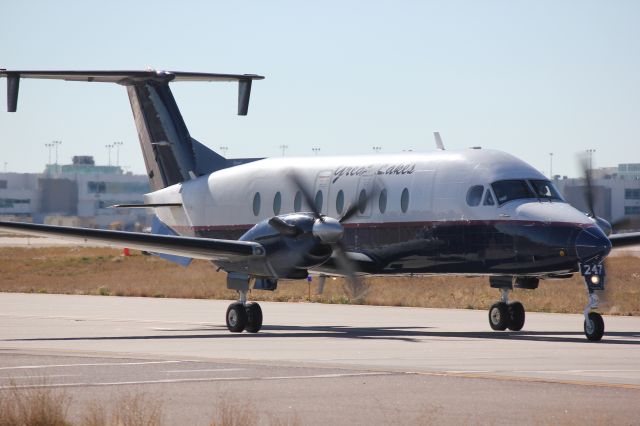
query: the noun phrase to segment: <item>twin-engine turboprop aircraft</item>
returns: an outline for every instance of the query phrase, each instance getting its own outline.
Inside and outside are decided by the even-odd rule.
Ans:
[[[562,279],[580,271],[584,277],[589,300],[584,312],[584,329],[588,340],[600,340],[605,330],[602,318],[595,310],[598,304],[597,291],[604,289],[605,273],[603,262],[613,245],[639,244],[640,234],[610,234],[611,226],[602,219],[578,211],[565,202],[552,183],[530,165],[504,152],[481,149],[388,155],[265,159],[241,161],[228,160],[191,138],[168,85],[175,81],[230,81],[239,83],[238,114],[247,115],[252,82],[262,76],[152,71],[0,71],[0,77],[7,77],[8,111],[16,112],[19,82],[25,78],[34,78],[117,83],[127,88],[152,191],[144,196],[144,205],[122,205],[118,208],[154,208],[157,216],[151,234],[85,229],[0,221],[0,229],[12,232],[94,241],[179,257],[186,264],[193,258],[207,259],[228,273],[228,287],[237,290],[240,299],[228,307],[225,321],[231,332],[258,332],[262,325],[262,312],[259,304],[246,302],[249,289],[275,290],[279,280],[306,278],[310,273],[319,275],[322,284],[327,275],[346,275],[356,288],[361,275],[455,274],[489,276],[490,285],[501,291],[501,299],[489,309],[489,325],[495,330],[521,330],[526,319],[523,304],[509,301],[509,292],[515,287],[536,289],[540,279]]]

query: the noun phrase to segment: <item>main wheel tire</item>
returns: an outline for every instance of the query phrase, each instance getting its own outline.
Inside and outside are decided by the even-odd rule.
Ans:
[[[261,307],[258,303],[252,302],[246,305],[245,308],[248,317],[247,322],[245,326],[245,331],[252,333],[256,333],[259,332],[262,326],[263,318]]]
[[[509,320],[509,312],[507,304],[503,302],[497,302],[490,307],[489,314],[489,321],[490,325],[493,330],[502,331],[506,330]]]
[[[589,320],[585,319],[584,324],[584,331],[586,336],[589,341],[600,341],[604,334],[605,328],[603,319],[601,315],[595,312],[588,313],[588,319]]]
[[[243,304],[239,302],[229,304],[226,315],[226,322],[228,330],[232,332],[242,332],[245,328],[248,318],[247,313]]]
[[[513,302],[508,304],[509,319],[507,327],[513,331],[519,331],[523,328],[525,321],[525,310],[523,305],[519,302]]]

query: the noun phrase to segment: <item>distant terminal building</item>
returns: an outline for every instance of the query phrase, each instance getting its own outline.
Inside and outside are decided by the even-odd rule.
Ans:
[[[20,173],[0,173],[0,216],[32,221],[37,223],[131,230],[140,229],[150,224],[152,212],[145,209],[114,209],[109,206],[126,203],[131,204],[143,202],[143,194],[150,191],[147,175],[134,175],[130,173],[124,173],[120,166],[97,166],[91,156],[74,156],[72,164],[64,165],[48,164],[42,174]]]
[[[596,214],[606,220],[614,222],[624,218],[640,215],[640,163],[618,164],[618,167],[609,167],[594,170],[592,174],[593,178],[594,208]],[[580,210],[587,211],[585,192],[586,186],[585,178],[571,178],[554,176],[556,185],[564,195],[568,202]]]

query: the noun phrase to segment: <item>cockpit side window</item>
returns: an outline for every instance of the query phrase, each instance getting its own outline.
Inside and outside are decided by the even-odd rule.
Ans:
[[[494,199],[490,189],[488,187],[485,192],[485,195],[483,203],[484,206],[491,206],[495,205]]]
[[[519,199],[536,198],[531,189],[525,180],[505,180],[501,181],[497,181],[491,184],[491,186],[496,196],[499,206],[509,201]]]
[[[480,204],[484,190],[484,186],[480,185],[476,185],[468,189],[466,200],[469,206],[477,206]]]
[[[554,200],[558,200],[563,201],[561,196],[555,187],[550,181],[542,180],[530,180],[531,185],[534,190],[536,194],[537,198],[543,199]]]

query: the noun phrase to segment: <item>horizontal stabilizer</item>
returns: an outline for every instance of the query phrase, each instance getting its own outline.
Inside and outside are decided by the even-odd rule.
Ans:
[[[123,71],[110,70],[90,71],[50,70],[12,70],[0,69],[0,78],[7,77],[7,106],[9,112],[15,112],[17,108],[19,82],[21,78],[66,80],[66,81],[115,83],[128,86],[147,81],[153,81],[159,83],[164,83],[185,81],[198,82],[239,82],[238,105],[238,115],[247,115],[252,81],[264,79],[263,76],[252,74],[227,74],[171,71],[151,70],[137,71],[133,70]]]

